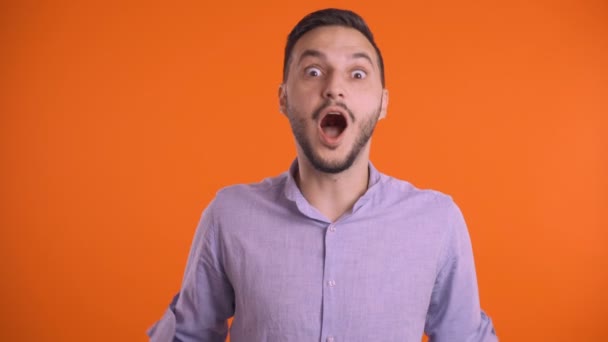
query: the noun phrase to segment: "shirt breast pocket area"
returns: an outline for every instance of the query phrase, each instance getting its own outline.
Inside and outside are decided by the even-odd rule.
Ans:
[[[235,322],[239,319],[256,321],[269,331],[283,331],[287,327],[301,329],[305,327],[318,326],[322,300],[323,264],[320,253],[310,250],[306,253],[300,253],[296,250],[285,251],[284,246],[272,243],[263,251],[264,257],[255,255],[262,250],[255,248],[247,248],[238,266],[232,267],[229,276],[235,286]]]

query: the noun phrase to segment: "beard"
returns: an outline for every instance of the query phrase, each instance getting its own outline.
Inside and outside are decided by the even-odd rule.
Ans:
[[[314,122],[318,119],[320,112],[331,104],[328,100],[316,110],[309,116],[302,115],[294,108],[287,104],[287,115],[295,138],[302,150],[304,154],[314,168],[321,172],[332,174],[340,173],[350,168],[370,139],[373,133],[381,111],[381,106],[364,121],[362,121],[357,127],[355,117],[351,111],[343,104],[337,104],[346,110],[351,119],[353,127],[360,129],[353,145],[344,158],[340,159],[328,160],[323,158],[317,153],[313,149],[310,139],[306,133],[306,127],[308,122]]]

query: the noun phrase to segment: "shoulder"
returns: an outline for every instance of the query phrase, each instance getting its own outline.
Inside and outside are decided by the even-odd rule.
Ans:
[[[430,209],[430,208],[447,211],[459,210],[451,196],[440,191],[432,189],[425,189],[419,188],[407,181],[383,174],[380,175],[379,186],[378,192],[383,199],[389,203],[393,202],[400,205],[406,205],[413,208]]]
[[[444,260],[460,253],[470,245],[467,226],[461,211],[459,207],[451,196],[439,191],[431,189],[420,189],[406,181],[389,176],[383,175],[380,193],[389,200],[385,204],[394,212],[406,222],[413,223],[411,226],[423,227],[427,235],[435,241],[441,256],[440,260]]]
[[[375,215],[388,219],[392,222],[398,222],[400,227],[407,227],[408,232],[420,230],[421,234],[437,241],[444,240],[457,229],[465,224],[459,208],[451,196],[435,189],[422,189],[415,186],[410,182],[386,175],[382,175],[376,185],[372,198]]]
[[[224,187],[217,192],[210,206],[216,211],[222,212],[238,210],[242,210],[252,206],[259,206],[267,202],[276,202],[283,194],[286,182],[288,177],[286,172],[277,176],[267,178],[257,183],[241,184],[236,184]]]

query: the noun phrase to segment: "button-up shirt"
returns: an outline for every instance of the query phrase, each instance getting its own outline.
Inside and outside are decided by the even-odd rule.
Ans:
[[[351,210],[334,222],[327,219],[303,197],[293,177],[298,165],[296,161],[288,172],[256,184],[232,186],[222,189],[204,211],[193,241],[181,288],[162,318],[148,331],[151,341],[224,342],[229,330],[231,342],[301,341],[339,342],[378,341],[419,342],[424,332],[435,342],[484,342],[497,341],[492,322],[481,310],[470,238],[461,213],[450,197],[435,191],[417,189],[409,183],[380,173],[370,164],[368,189],[356,202]],[[229,329],[227,322],[231,316],[233,320]]]

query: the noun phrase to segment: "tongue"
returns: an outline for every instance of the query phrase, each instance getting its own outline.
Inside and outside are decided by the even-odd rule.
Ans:
[[[337,126],[325,126],[327,127],[323,127],[323,130],[324,134],[330,138],[335,138],[340,135],[341,131],[339,127]]]

